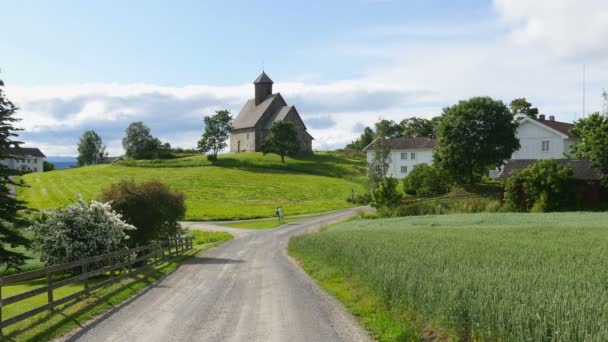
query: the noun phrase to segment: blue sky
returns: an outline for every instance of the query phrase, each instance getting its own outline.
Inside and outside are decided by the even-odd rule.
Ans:
[[[79,135],[86,129],[98,129],[113,154],[121,153],[120,139],[128,122],[144,120],[155,134],[177,146],[193,147],[202,129],[202,115],[226,107],[236,114],[246,99],[252,96],[252,81],[264,67],[288,102],[296,106],[308,124],[318,149],[340,147],[354,138],[360,126],[371,124],[380,117],[400,120],[413,115],[427,117],[439,114],[443,107],[470,96],[489,95],[506,101],[524,95],[544,111],[568,122],[580,115],[582,63],[588,64],[588,108],[600,108],[599,92],[608,83],[606,38],[608,5],[598,0],[574,0],[418,1],[363,0],[355,1],[268,1],[109,1],[84,3],[80,1],[24,1],[2,3],[4,32],[0,55],[1,78],[7,83],[7,93],[20,107],[25,131],[22,136],[29,145],[41,146],[48,155],[74,155]]]

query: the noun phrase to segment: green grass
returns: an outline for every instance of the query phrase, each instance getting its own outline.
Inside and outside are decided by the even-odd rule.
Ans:
[[[320,284],[341,299],[379,341],[417,340],[421,334],[451,335],[452,339],[538,341],[608,341],[608,271],[608,213],[592,213],[509,214],[505,213],[431,216],[369,220],[355,220],[333,226],[321,232],[294,238],[289,243],[290,253],[298,258],[306,270],[319,280]]]
[[[84,296],[80,299],[69,302],[56,308],[54,313],[47,311],[15,324],[3,330],[6,339],[12,341],[35,341],[48,340],[66,333],[87,321],[128,299],[159,279],[175,270],[187,258],[207,250],[232,238],[230,234],[223,232],[212,232],[192,231],[194,238],[194,249],[179,257],[171,259],[156,266],[152,272],[127,278],[116,284],[97,290],[89,296]],[[47,303],[47,296],[43,294],[2,308],[2,314],[5,319]],[[4,298],[31,290],[45,285],[45,280],[34,280],[21,283],[2,286],[2,297]],[[58,299],[69,295],[83,289],[82,282],[62,287],[54,291],[54,298]],[[104,280],[103,276],[93,280],[91,284]]]
[[[228,223],[222,225],[224,226],[233,228],[250,229],[268,229],[275,228],[281,225],[278,220],[278,218],[274,218],[270,219],[266,219],[251,221],[240,222]],[[287,217],[284,219],[284,223],[290,223],[297,222],[303,220],[314,218],[323,215],[321,214],[314,215],[310,215],[293,217]]]
[[[30,207],[40,209],[63,207],[73,203],[79,193],[86,200],[99,198],[102,189],[122,179],[147,180],[161,180],[173,188],[185,194],[187,207],[186,220],[221,220],[272,217],[277,206],[282,206],[292,214],[320,212],[348,207],[346,200],[353,188],[357,193],[365,190],[365,170],[360,168],[366,164],[363,159],[332,153],[324,153],[295,159],[287,158],[287,165],[281,165],[278,156],[257,153],[223,154],[217,163],[211,163],[201,156],[164,160],[124,162],[129,165],[102,165],[26,175],[22,178],[30,187],[18,189],[18,197],[28,202]]]

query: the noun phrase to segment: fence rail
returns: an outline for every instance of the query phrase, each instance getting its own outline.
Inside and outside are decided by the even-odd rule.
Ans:
[[[171,256],[177,256],[193,248],[193,241],[191,237],[183,237],[117,252],[86,258],[72,262],[48,267],[37,270],[12,275],[0,278],[0,331],[4,328],[79,297],[80,296],[110,285],[126,277],[137,275],[152,270],[154,266]],[[15,304],[47,292],[47,303],[6,319],[2,315],[3,308],[8,305]],[[46,279],[46,285],[5,298],[2,297],[2,287],[7,285],[35,279]],[[74,284],[82,282],[84,289],[59,299],[54,299],[54,290],[70,284]],[[110,277],[92,285],[89,282],[91,278],[108,273]],[[67,276],[67,278],[55,279],[54,275]]]

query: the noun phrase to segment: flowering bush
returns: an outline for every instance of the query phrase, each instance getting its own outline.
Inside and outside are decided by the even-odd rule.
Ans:
[[[79,197],[78,202],[63,209],[46,211],[37,223],[29,228],[34,232],[33,246],[41,255],[41,260],[48,265],[64,263],[74,261],[82,258],[109,253],[127,248],[127,242],[129,238],[127,231],[136,229],[135,227],[124,222],[119,214],[112,210],[109,204],[92,201],[89,205]]]

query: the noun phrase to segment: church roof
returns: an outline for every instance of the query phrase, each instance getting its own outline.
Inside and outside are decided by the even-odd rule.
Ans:
[[[278,111],[273,116],[270,120],[268,120],[265,126],[266,129],[270,129],[275,121],[283,121],[287,115],[293,107],[295,106],[291,105],[289,106],[284,106]]]
[[[273,82],[267,74],[263,71],[254,82],[254,84],[261,83],[273,83]]]
[[[277,94],[273,94],[267,97],[263,102],[256,106],[255,103],[255,99],[248,100],[233,123],[233,129],[251,128],[255,127],[258,122],[264,115],[269,109],[273,103],[277,99],[282,99],[281,95],[278,92]]]

